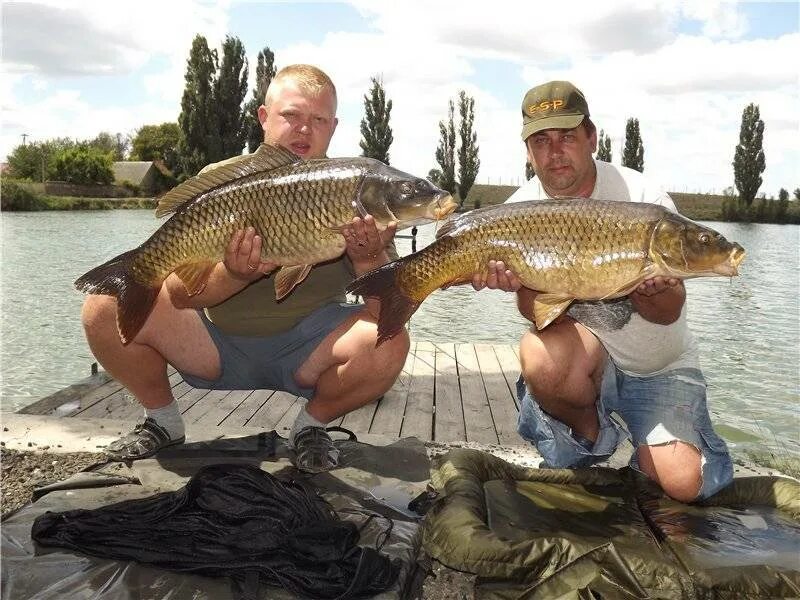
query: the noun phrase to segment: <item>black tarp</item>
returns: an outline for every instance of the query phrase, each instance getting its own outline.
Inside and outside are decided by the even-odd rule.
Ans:
[[[412,437],[387,446],[375,446],[347,441],[337,442],[348,467],[316,475],[303,474],[292,467],[282,438],[273,433],[257,436],[187,444],[165,450],[156,457],[126,465],[114,462],[39,491],[37,500],[5,520],[2,529],[2,599],[110,598],[115,599],[152,598],[184,599],[292,598],[304,596],[245,577],[237,585],[231,577],[207,577],[192,567],[180,573],[133,561],[102,558],[71,550],[34,545],[30,535],[34,521],[48,512],[56,513],[105,507],[121,502],[177,502],[189,479],[198,473],[215,473],[215,465],[226,464],[228,472],[255,468],[320,497],[336,516],[332,530],[318,533],[338,535],[346,542],[356,531],[362,556],[374,558],[377,547],[397,567],[398,575],[392,587],[374,597],[388,600],[413,597],[418,592],[424,572],[418,562],[420,546],[420,517],[407,509],[409,501],[424,489],[429,478],[429,464],[423,444]],[[168,535],[153,537],[151,551],[163,558],[168,557],[154,546],[168,541]],[[350,573],[356,578],[368,572],[360,561]],[[305,540],[320,552],[331,542]],[[200,538],[185,543],[199,543],[206,552],[214,551]],[[375,573],[367,586],[380,583],[381,575]],[[112,527],[104,539],[110,544],[115,540]],[[191,551],[173,559],[177,560],[190,560]],[[335,589],[344,589],[349,583],[342,578]],[[199,552],[198,564],[210,557]],[[176,549],[183,540],[174,539]],[[240,481],[234,485],[251,485]]]

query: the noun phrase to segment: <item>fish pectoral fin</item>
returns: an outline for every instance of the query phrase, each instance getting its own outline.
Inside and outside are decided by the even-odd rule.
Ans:
[[[541,293],[536,296],[534,303],[534,311],[535,323],[538,330],[542,330],[560,316],[568,307],[575,297],[556,294]]]
[[[599,300],[605,300],[622,297],[627,295],[637,288],[643,281],[656,275],[658,271],[657,265],[651,263],[646,266],[632,279],[623,283],[613,290],[598,299]]]
[[[286,296],[299,284],[307,277],[313,265],[297,265],[295,266],[287,266],[283,267],[275,274],[274,281],[276,300],[280,301]]]
[[[181,280],[186,288],[189,296],[193,296],[203,291],[207,282],[209,276],[216,263],[212,261],[197,261],[181,265],[173,271]]]

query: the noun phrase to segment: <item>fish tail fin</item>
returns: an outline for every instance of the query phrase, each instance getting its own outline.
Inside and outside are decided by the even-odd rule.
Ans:
[[[124,253],[89,271],[77,279],[74,285],[80,291],[92,294],[100,294],[114,296],[117,300],[117,326],[122,343],[127,344],[138,334],[149,316],[158,295],[159,287],[144,285],[136,280],[132,267],[133,260],[138,252],[138,248]]]
[[[402,260],[389,263],[363,275],[352,282],[347,288],[348,292],[359,296],[377,298],[380,302],[380,311],[378,321],[378,335],[376,347],[398,334],[420,304],[408,295],[397,282],[397,277],[403,264]]]

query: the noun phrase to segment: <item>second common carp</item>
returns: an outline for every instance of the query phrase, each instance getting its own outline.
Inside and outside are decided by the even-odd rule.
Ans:
[[[222,164],[186,181],[169,192],[160,200],[155,216],[173,214],[146,242],[93,269],[76,280],[76,288],[89,293],[111,295],[117,297],[117,324],[122,343],[130,342],[145,323],[165,278],[173,272],[181,279],[190,295],[201,292],[215,264],[223,260],[226,248],[234,232],[251,226],[262,239],[261,259],[282,266],[275,276],[276,298],[281,299],[305,278],[313,265],[342,256],[347,246],[341,230],[356,217],[371,214],[380,228],[394,220],[400,228],[442,218],[454,210],[456,205],[451,196],[428,182],[368,158],[343,158],[303,160],[283,148],[262,144],[256,152],[232,162]]]
[[[741,246],[729,242],[719,233],[655,204],[577,199],[560,199],[506,204],[477,209],[450,220],[439,229],[435,241],[421,250],[363,275],[348,286],[348,292],[367,297],[377,297],[381,300],[378,327],[378,344],[396,335],[426,297],[437,289],[470,282],[476,272],[486,273],[489,260],[503,261],[526,287],[539,291],[534,306],[536,328],[542,329],[563,313],[574,300],[605,300],[627,295],[645,280],[657,276],[685,279],[704,276],[735,276],[745,253]]]

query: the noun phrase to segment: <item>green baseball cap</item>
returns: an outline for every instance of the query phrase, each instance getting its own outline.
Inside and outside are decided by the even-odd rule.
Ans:
[[[587,102],[582,92],[571,83],[566,81],[552,81],[530,89],[526,94],[522,103],[523,126],[522,131],[522,137],[523,141],[533,134],[546,129],[571,129],[577,127],[583,120],[590,115]]]

